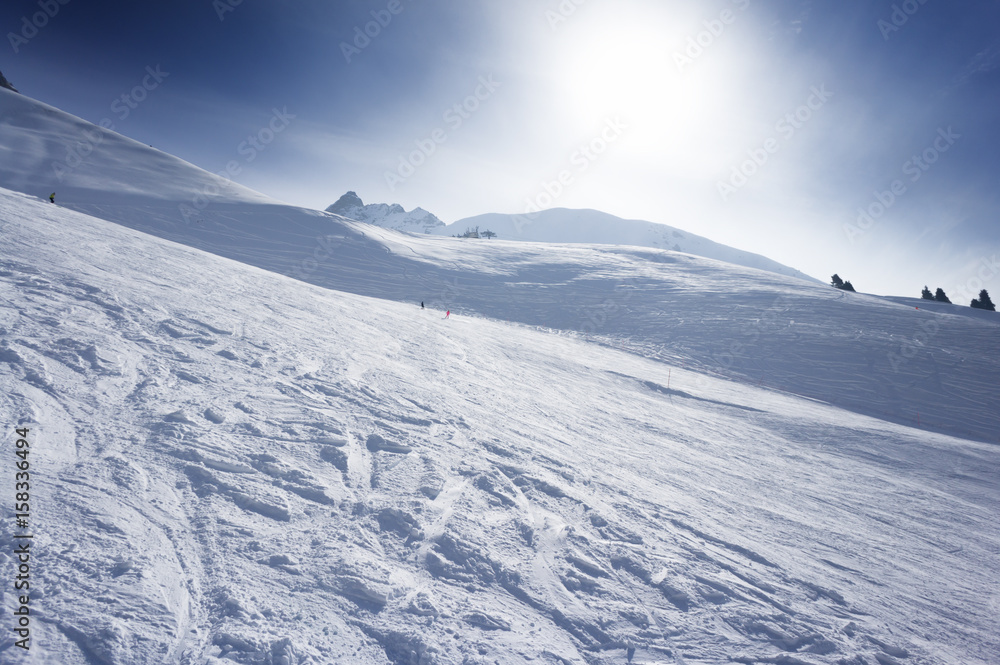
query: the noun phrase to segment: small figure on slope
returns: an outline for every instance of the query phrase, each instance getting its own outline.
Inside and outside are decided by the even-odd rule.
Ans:
[[[53,203],[54,205],[55,199],[55,192],[51,193],[49,197],[50,201],[50,203]]]

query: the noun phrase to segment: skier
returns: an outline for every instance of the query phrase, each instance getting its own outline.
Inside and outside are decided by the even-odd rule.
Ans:
[[[447,312],[446,310],[446,314],[445,318],[448,319],[450,316],[450,310],[448,310]]]
[[[55,193],[54,192],[50,194],[49,199],[50,199],[50,203],[52,203],[54,204],[55,197]]]
[[[421,309],[422,309],[426,308],[424,306],[424,303],[425,302],[421,301]]]

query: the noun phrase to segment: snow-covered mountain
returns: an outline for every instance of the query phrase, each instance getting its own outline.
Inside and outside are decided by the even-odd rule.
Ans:
[[[400,204],[371,204],[365,205],[355,192],[349,191],[328,208],[327,211],[346,218],[401,232],[426,233],[436,233],[446,225],[435,216],[419,207],[407,213]]]
[[[682,252],[748,267],[816,282],[815,278],[763,256],[733,248],[667,225],[639,220],[628,220],[595,210],[582,210],[557,208],[522,215],[486,214],[459,220],[438,231],[443,234],[460,234],[470,227],[494,231],[501,239],[553,243],[581,243],[648,247]]]
[[[1000,651],[1000,526],[1000,445],[1000,323],[968,308],[933,311],[665,249],[458,239],[398,233],[275,201],[34,101],[0,89],[0,409],[6,428],[0,458],[15,460],[15,426],[30,429],[31,493],[31,652],[18,648],[13,631],[0,632],[0,662],[8,663],[221,665],[225,663],[403,665],[749,663],[828,665],[992,665]],[[0,568],[13,578],[17,526],[11,501],[0,502]],[[52,167],[86,139],[94,143],[81,162],[56,176]],[[7,585],[0,585],[0,613],[10,618],[21,602]],[[0,487],[12,488],[14,467],[8,462]]]
[[[628,220],[595,210],[551,209],[524,215],[486,214],[463,219],[447,225],[425,210],[417,208],[408,213],[398,204],[364,204],[354,192],[348,192],[326,211],[351,219],[398,231],[452,236],[464,234],[467,230],[479,227],[481,231],[491,230],[504,240],[552,243],[619,245],[665,249],[723,261],[737,265],[794,277],[817,283],[815,278],[763,256],[730,247],[667,225],[638,220]]]

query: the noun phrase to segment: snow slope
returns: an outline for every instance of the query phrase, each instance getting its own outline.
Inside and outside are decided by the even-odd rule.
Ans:
[[[819,281],[799,271],[762,256],[730,247],[667,225],[638,220],[627,220],[600,211],[556,208],[522,215],[494,214],[479,215],[454,222],[437,232],[446,235],[462,234],[466,229],[477,227],[495,232],[501,239],[553,243],[578,243],[637,246],[671,250],[727,262],[732,264],[799,278],[814,283]]]
[[[0,409],[7,431],[0,439],[0,458],[13,460],[14,423],[32,428],[34,568],[32,652],[21,654],[10,631],[0,632],[0,662],[78,665],[267,663],[271,665],[587,663],[632,663],[997,664],[1000,600],[998,325],[996,317],[939,311],[831,289],[790,277],[660,249],[452,239],[402,234],[282,204],[111,133],[94,143],[84,163],[64,174],[55,207],[48,202],[50,167],[94,131],[93,125],[0,89],[0,261]],[[14,577],[12,503],[0,502],[0,572]],[[9,493],[13,467],[0,464],[0,491]],[[6,582],[1,615],[11,618],[15,600]]]
[[[997,664],[1000,561],[998,448],[861,416],[820,402],[704,374],[565,334],[479,318],[442,318],[442,312],[315,287],[0,189],[0,229],[8,249],[0,259],[0,408],[9,431],[0,442],[0,457],[12,459],[14,422],[31,428],[36,576],[32,581],[33,647],[25,655],[7,630],[0,637],[1,662],[72,665],[169,663],[404,664],[636,663]],[[0,571],[13,575],[11,503],[4,501],[0,523]],[[745,307],[764,311],[772,299],[768,293],[745,293]],[[827,303],[820,300],[795,315],[813,321]],[[11,617],[13,594],[3,584],[3,616]],[[870,317],[896,311],[877,304]]]
[[[110,215],[115,209],[127,206],[147,207],[152,215],[157,212],[180,216],[179,205],[202,195],[210,202],[276,203],[267,197],[223,178],[208,173],[182,160],[92,124],[30,98],[5,89],[0,89],[0,186],[46,198],[55,189],[58,201],[97,210],[105,207]]]
[[[1000,440],[1000,395],[995,387],[1000,371],[1000,345],[993,320],[945,315],[775,274],[669,251],[634,247],[471,240],[409,235],[354,222],[331,214],[282,204],[123,137],[105,132],[82,165],[64,174],[57,201],[64,206],[199,249],[328,288],[402,302],[424,302],[441,309],[601,336],[602,341],[704,372],[783,390],[896,422],[993,442]],[[10,91],[0,90],[0,145],[6,151],[0,161],[0,186],[39,195],[32,183],[45,182],[48,167],[79,140],[101,129]]]

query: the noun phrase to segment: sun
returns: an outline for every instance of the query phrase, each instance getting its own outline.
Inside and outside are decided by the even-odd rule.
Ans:
[[[633,35],[619,33],[606,36],[597,44],[573,53],[567,65],[569,80],[569,89],[573,103],[586,112],[601,112],[617,108],[623,111],[631,111],[652,107],[661,108],[665,100],[664,83],[670,73],[665,69],[666,59],[662,49],[659,45]]]
[[[712,88],[712,76],[704,71],[688,72],[678,67],[670,42],[654,25],[633,24],[594,25],[590,30],[579,30],[580,39],[563,41],[561,53],[557,54],[557,75],[571,110],[584,118],[594,119],[611,114],[620,114],[637,123],[682,127],[700,122],[706,108],[716,101]]]
[[[663,27],[670,23],[651,19],[647,21],[606,13],[594,17],[589,23],[575,26],[553,46],[554,79],[560,106],[579,128],[596,126],[610,118],[620,117],[632,127],[643,149],[698,161],[722,130],[720,116],[732,111],[731,67],[719,58],[705,58],[694,67],[680,67],[675,53],[688,27],[674,27],[672,33]]]

